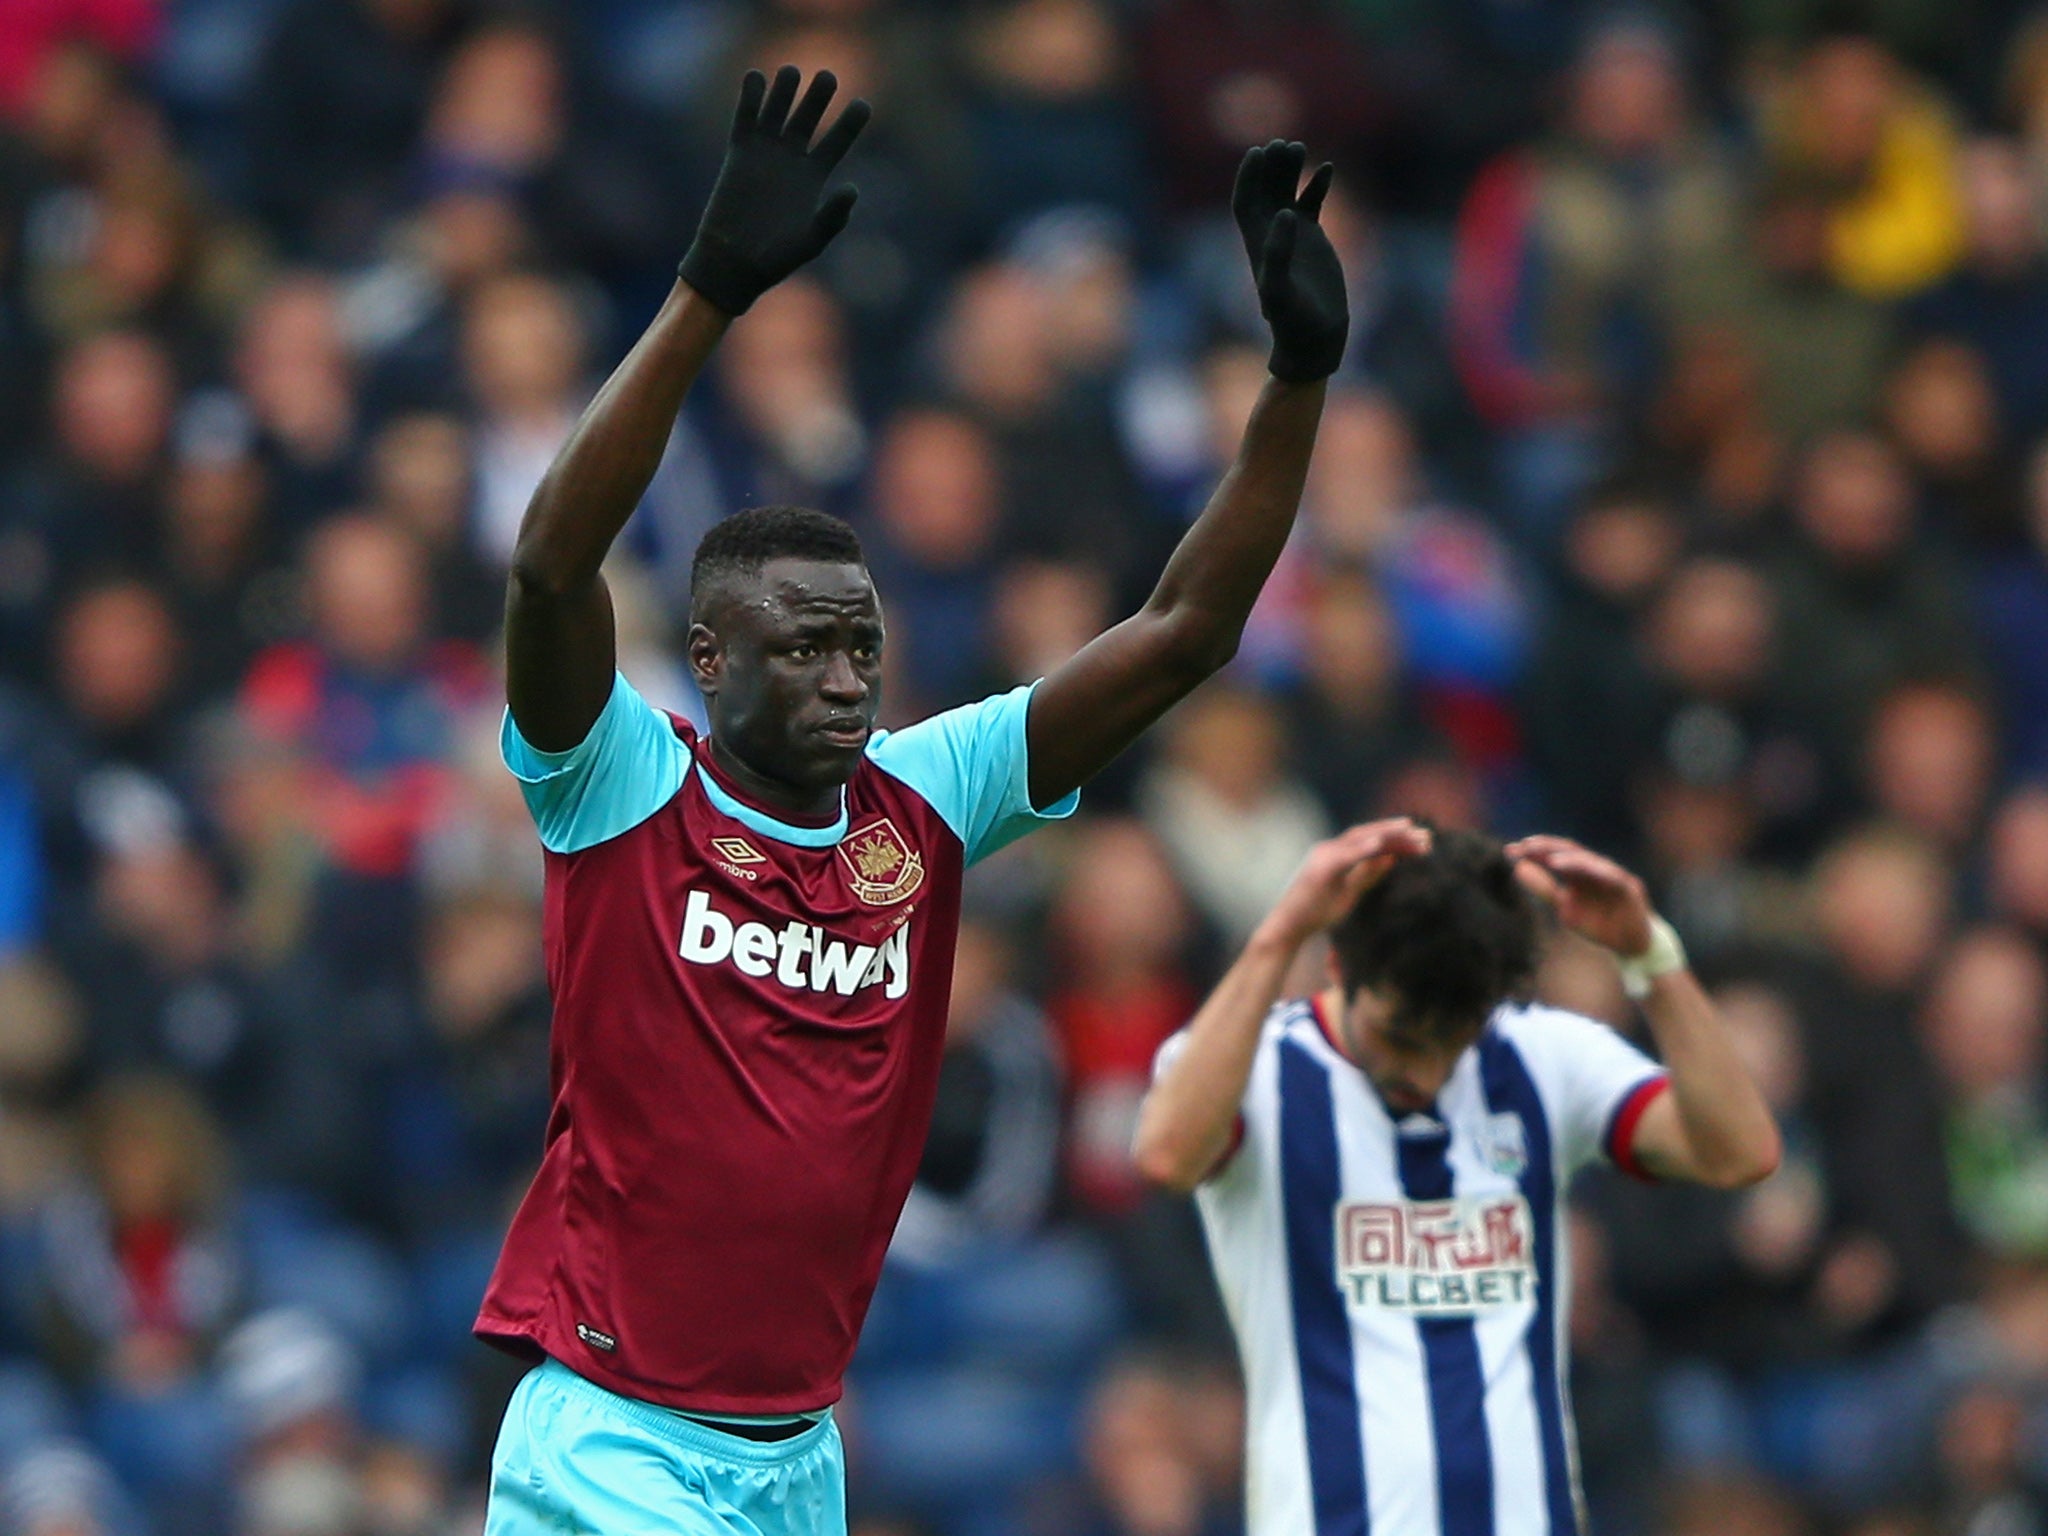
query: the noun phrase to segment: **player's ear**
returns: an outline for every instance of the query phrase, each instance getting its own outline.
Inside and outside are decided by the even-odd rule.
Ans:
[[[715,694],[722,670],[723,646],[717,635],[703,622],[693,622],[685,640],[685,651],[693,680],[701,694],[708,698]]]

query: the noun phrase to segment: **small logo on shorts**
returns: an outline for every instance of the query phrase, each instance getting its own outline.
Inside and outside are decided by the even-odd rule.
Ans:
[[[579,1322],[574,1329],[580,1340],[595,1349],[606,1352],[616,1351],[617,1341],[614,1336]]]
[[[902,901],[918,889],[925,874],[921,856],[913,851],[890,819],[883,818],[853,833],[841,841],[837,850],[856,898],[869,905],[887,905]]]

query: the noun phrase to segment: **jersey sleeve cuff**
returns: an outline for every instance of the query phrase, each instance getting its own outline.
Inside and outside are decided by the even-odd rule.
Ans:
[[[622,673],[615,671],[612,688],[605,705],[580,742],[565,750],[552,752],[533,747],[521,734],[509,706],[502,717],[499,742],[501,759],[509,772],[523,784],[542,784],[574,767],[599,734],[599,727],[620,703],[620,693],[629,686]]]
[[[1019,731],[1024,735],[1024,746],[1014,756],[1012,800],[1028,814],[1042,820],[1060,820],[1072,816],[1080,804],[1081,789],[1077,787],[1046,807],[1040,808],[1032,804],[1029,787],[1030,759],[1028,740],[1028,724],[1031,701],[1044,680],[1040,678],[1025,687],[1023,707],[1020,713]]]
[[[1642,1165],[1636,1154],[1635,1139],[1642,1118],[1652,1104],[1671,1088],[1669,1077],[1661,1072],[1637,1084],[1622,1097],[1610,1118],[1603,1142],[1603,1150],[1610,1161],[1621,1171],[1631,1177],[1646,1182],[1656,1182],[1655,1176]]]

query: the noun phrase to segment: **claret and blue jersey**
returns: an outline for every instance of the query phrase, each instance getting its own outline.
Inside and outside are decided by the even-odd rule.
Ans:
[[[1602,1153],[1632,1172],[1634,1126],[1665,1082],[1661,1069],[1604,1025],[1546,1007],[1502,1007],[1459,1061],[1430,1114],[1394,1115],[1340,1049],[1313,1000],[1283,1001],[1267,1019],[1242,1104],[1242,1135],[1228,1159],[1197,1191],[1197,1205],[1244,1364],[1248,1394],[1248,1528],[1254,1536],[1576,1536],[1580,1526],[1567,1387],[1565,1193],[1575,1171]],[[1162,1048],[1162,1066],[1184,1035]]]
[[[535,751],[506,717],[502,754],[522,786],[548,856],[543,937],[555,1007],[551,1051],[553,1098],[542,1165],[514,1220],[476,1326],[480,1336],[529,1356],[548,1355],[613,1392],[663,1406],[726,1414],[803,1414],[834,1402],[921,1151],[936,1091],[964,869],[1046,819],[1070,814],[1077,797],[1035,811],[1028,794],[1027,687],[872,738],[830,821],[803,825],[771,814],[722,781],[691,726],[651,708],[621,676],[586,740],[565,754]]]

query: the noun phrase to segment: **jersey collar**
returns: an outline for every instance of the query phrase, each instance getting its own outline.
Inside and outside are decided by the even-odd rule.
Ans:
[[[783,821],[741,799],[723,783],[709,762],[707,741],[706,749],[692,754],[693,763],[700,770],[699,779],[707,798],[718,811],[763,836],[793,846],[809,848],[835,847],[844,837],[849,826],[845,788],[841,788],[838,814],[834,820],[823,826],[804,826]]]

